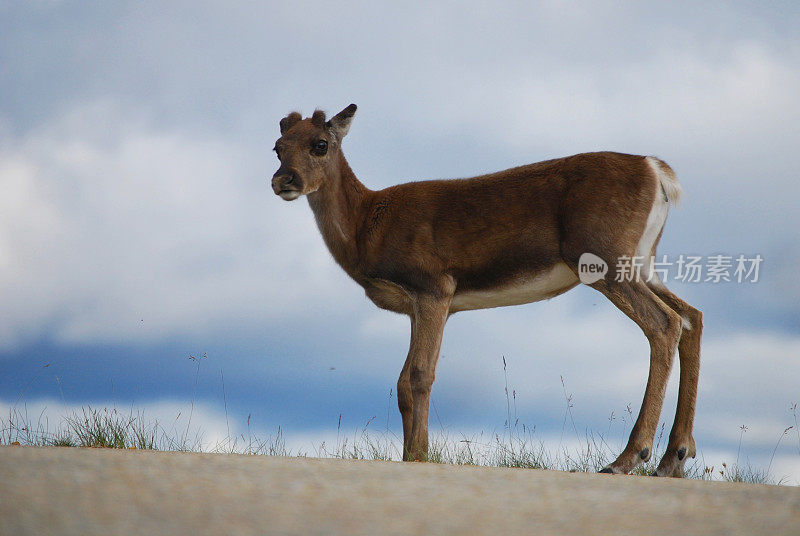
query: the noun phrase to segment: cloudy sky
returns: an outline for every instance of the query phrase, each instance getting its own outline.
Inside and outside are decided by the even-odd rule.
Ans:
[[[706,324],[695,438],[706,461],[735,460],[741,439],[741,458],[800,483],[800,436],[797,431],[791,405],[800,402],[800,286],[795,275],[800,256],[800,184],[795,160],[800,141],[800,8],[793,2],[704,3],[701,7],[655,3],[487,3],[144,2],[11,2],[0,4],[0,411],[22,406],[55,412],[84,405],[133,405],[169,419],[196,399],[197,417],[211,435],[223,433],[226,403],[232,433],[250,428],[269,436],[280,425],[291,445],[328,438],[339,422],[350,431],[375,416],[381,427],[401,433],[393,389],[407,350],[408,320],[375,308],[329,257],[306,202],[284,203],[269,190],[279,119],[291,110],[336,112],[353,101],[360,107],[344,147],[352,168],[368,187],[380,188],[411,179],[469,176],[582,151],[605,150],[657,155],[673,165],[686,191],[685,202],[670,214],[660,251],[673,261],[681,256],[762,256],[757,282],[680,282],[668,273],[670,288],[704,311]],[[638,329],[599,294],[584,286],[549,302],[455,315],[447,326],[433,399],[432,429],[455,435],[502,431],[506,413],[505,380],[516,394],[517,415],[549,445],[558,449],[568,395],[579,433],[601,433],[619,445],[631,423],[624,408],[638,409],[647,373],[647,342]],[[674,372],[662,419],[671,424],[678,389]]]

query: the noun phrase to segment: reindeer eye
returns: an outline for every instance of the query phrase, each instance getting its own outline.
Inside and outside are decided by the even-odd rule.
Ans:
[[[323,140],[319,140],[314,143],[312,147],[312,152],[318,156],[322,156],[326,154],[328,149],[328,145],[327,141]]]

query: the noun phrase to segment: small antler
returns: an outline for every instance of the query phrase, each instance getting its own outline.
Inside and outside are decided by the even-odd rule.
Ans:
[[[296,111],[292,112],[284,118],[280,120],[280,131],[282,135],[293,126],[302,119],[301,114]]]
[[[326,119],[326,115],[324,111],[316,109],[313,114],[311,118],[312,122],[315,126],[320,127],[320,128],[325,126]]]

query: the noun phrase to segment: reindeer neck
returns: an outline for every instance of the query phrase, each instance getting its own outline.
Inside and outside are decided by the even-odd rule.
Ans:
[[[307,196],[318,226],[326,244],[337,263],[353,277],[358,257],[356,234],[364,218],[363,209],[370,191],[358,180],[342,154],[340,160],[338,173],[330,176],[322,187]]]

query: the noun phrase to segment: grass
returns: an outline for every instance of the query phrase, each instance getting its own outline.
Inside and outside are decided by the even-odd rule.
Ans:
[[[43,413],[33,418],[24,404],[20,409],[19,398],[6,417],[0,417],[0,445],[48,446],[226,453],[280,456],[307,456],[304,452],[291,453],[287,448],[282,429],[278,428],[276,435],[265,439],[253,435],[250,431],[250,416],[247,420],[248,435],[230,436],[223,378],[227,437],[212,446],[203,446],[199,434],[190,437],[190,428],[195,402],[193,397],[186,428],[176,426],[177,421],[167,428],[154,419],[147,419],[142,412],[123,412],[113,408],[94,408],[86,406],[65,417],[53,427]],[[572,399],[562,378],[565,406],[560,446],[555,450],[548,450],[532,428],[520,423],[516,413],[516,392],[509,389],[506,375],[506,417],[501,434],[453,437],[442,428],[440,432],[431,432],[428,462],[448,464],[531,469],[546,469],[576,472],[596,472],[612,461],[620,448],[611,447],[604,434],[592,433],[579,434],[572,413]],[[316,457],[367,460],[399,460],[402,456],[402,438],[389,431],[388,422],[385,431],[371,429],[374,417],[351,435],[342,433],[340,414],[335,445],[320,444],[314,451]],[[748,462],[740,463],[743,437],[748,427],[741,426],[736,459],[733,464],[722,463],[721,468],[709,467],[700,458],[688,460],[684,476],[695,479],[753,483],[782,484],[771,475],[770,470],[780,442],[795,429],[800,456],[800,431],[797,426],[797,404],[789,407],[796,424],[785,429],[779,438],[767,469],[753,467]],[[664,423],[659,428],[651,459],[634,470],[636,475],[648,475],[653,472],[666,447]],[[633,422],[633,412],[629,406],[622,418],[624,440],[627,425]],[[562,445],[565,433],[573,435],[579,446],[570,449]],[[203,354],[200,358],[189,356],[195,363],[195,394]],[[615,416],[613,412],[609,418],[609,432]]]
[[[147,420],[142,413],[124,413],[115,409],[86,407],[67,416],[53,430],[43,416],[33,419],[23,411],[13,409],[7,418],[0,418],[0,445],[49,446],[227,453],[282,456],[307,456],[305,452],[292,453],[286,447],[284,435],[280,427],[275,436],[265,439],[249,436],[229,437],[210,448],[203,448],[198,438],[189,439],[186,431],[166,428],[154,420]],[[435,463],[478,466],[560,470],[574,472],[596,472],[612,460],[615,453],[602,436],[591,434],[584,436],[581,448],[569,450],[565,447],[555,451],[548,451],[542,441],[536,439],[535,430],[513,423],[502,435],[468,437],[453,437],[444,432],[432,432],[429,450],[429,461]],[[352,435],[338,435],[335,445],[320,444],[313,455],[328,458],[392,461],[401,459],[402,439],[387,431],[370,430],[371,420]],[[755,468],[738,460],[732,464],[723,463],[721,468],[708,467],[698,460],[689,460],[685,475],[693,479],[778,484],[767,470]],[[662,424],[651,460],[637,468],[634,474],[647,475],[652,473],[663,450],[664,428]]]
[[[170,451],[230,453],[269,455],[291,455],[286,448],[280,427],[276,436],[266,440],[256,437],[229,437],[208,449],[203,447],[199,435],[189,436],[189,429],[177,430],[174,425],[169,428],[163,427],[157,420],[145,418],[144,413],[125,413],[115,408],[98,409],[87,406],[66,416],[53,428],[44,416],[40,415],[34,420],[25,409],[12,408],[7,418],[0,417],[0,445],[40,446],[127,449]]]

